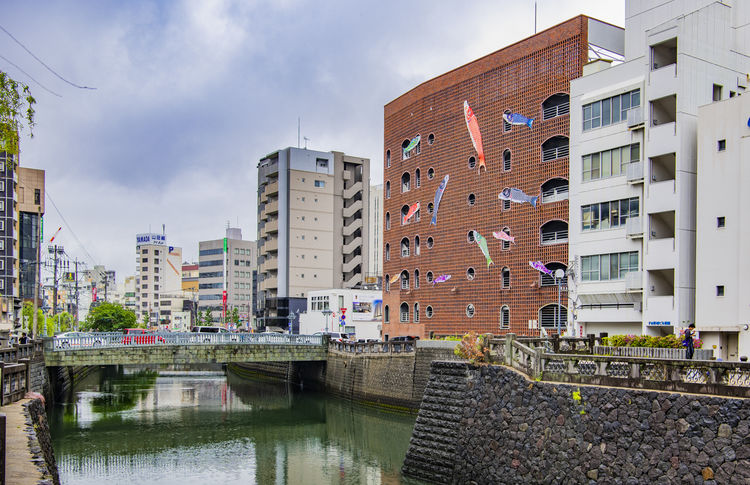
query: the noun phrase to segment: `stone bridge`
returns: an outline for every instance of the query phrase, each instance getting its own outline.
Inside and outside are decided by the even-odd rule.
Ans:
[[[137,335],[133,336],[109,333],[89,333],[82,337],[44,339],[44,359],[47,367],[149,364],[186,364],[309,361],[325,361],[327,357],[327,340],[320,336],[265,334],[186,334],[170,333]]]

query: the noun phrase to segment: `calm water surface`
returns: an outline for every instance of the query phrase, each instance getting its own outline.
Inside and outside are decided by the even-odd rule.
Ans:
[[[63,485],[114,484],[413,484],[417,482],[403,478],[400,473],[415,418],[364,407],[317,393],[301,392],[273,383],[249,381],[232,375],[168,377],[145,372],[128,373],[111,368],[89,376],[72,394],[67,403],[57,405],[50,411],[50,423],[58,466]]]

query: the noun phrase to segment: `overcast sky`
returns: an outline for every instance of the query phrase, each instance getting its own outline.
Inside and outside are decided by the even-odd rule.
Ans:
[[[290,0],[78,1],[2,0],[0,24],[63,78],[97,90],[81,90],[63,82],[0,30],[0,53],[38,82],[0,58],[0,69],[29,85],[38,102],[34,139],[22,138],[21,165],[46,170],[47,202],[45,220],[45,241],[62,225],[58,240],[71,256],[116,269],[118,282],[135,272],[135,234],[165,227],[169,244],[182,247],[185,261],[196,261],[198,241],[223,237],[226,223],[241,227],[245,239],[256,239],[257,161],[267,153],[297,144],[297,118],[310,148],[323,151],[336,150],[372,159],[372,184],[382,183],[383,105],[426,80],[529,36],[534,33],[534,2],[530,0],[460,1],[319,1]],[[624,25],[624,0],[538,0],[539,31],[582,13],[620,26]]]

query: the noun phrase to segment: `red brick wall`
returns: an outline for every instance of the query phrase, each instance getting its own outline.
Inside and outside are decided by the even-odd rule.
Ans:
[[[407,270],[410,274],[410,291],[401,290],[398,281],[384,295],[384,303],[389,309],[390,323],[384,323],[382,333],[391,337],[402,335],[456,334],[470,331],[501,333],[499,321],[500,309],[504,304],[510,307],[510,330],[520,334],[534,334],[528,328],[528,320],[537,320],[540,307],[557,301],[557,287],[539,287],[539,273],[527,265],[530,260],[567,263],[568,244],[545,246],[540,245],[540,227],[550,219],[568,220],[568,201],[536,205],[512,203],[510,211],[503,211],[498,195],[505,186],[519,188],[530,195],[540,195],[542,184],[551,178],[568,178],[568,158],[541,162],[541,144],[554,135],[569,136],[568,115],[542,121],[542,102],[555,93],[569,93],[569,80],[579,77],[587,57],[586,17],[580,16],[427,82],[385,106],[384,155],[390,149],[390,167],[384,164],[384,182],[391,181],[391,197],[384,200],[384,210],[391,215],[391,228],[384,230],[384,245],[390,243],[390,261],[384,260],[384,278]],[[480,173],[468,166],[468,158],[476,155],[466,126],[463,110],[464,100],[468,101],[479,120],[488,171]],[[502,113],[507,109],[534,118],[533,129],[513,125],[511,132],[503,132]],[[436,225],[431,225],[427,205],[433,201],[437,187],[447,173],[450,179],[440,204]],[[494,263],[488,269],[478,244],[467,242],[467,232],[476,230],[485,237]],[[421,219],[402,226],[400,219],[401,206],[421,203]],[[402,161],[401,143],[419,134],[422,138],[421,152]],[[508,226],[517,242],[507,251],[501,250],[501,243],[491,233]],[[448,282],[433,285],[426,282],[428,270],[436,277],[442,274],[453,275]],[[405,301],[410,306],[409,323],[399,324],[399,305]],[[511,289],[501,289],[501,269],[510,267]],[[401,175],[408,171],[411,176],[411,190],[401,194]],[[409,237],[411,254],[405,258],[400,258],[400,240]],[[512,155],[511,171],[503,171],[503,152],[508,148]],[[414,255],[414,235],[421,236],[420,255]],[[420,323],[414,324],[414,302],[420,304]],[[414,269],[420,271],[420,289],[414,289]],[[466,307],[470,302],[476,308],[473,318],[466,317]],[[421,186],[416,188],[414,171],[421,170]],[[466,270],[473,266],[476,276],[472,281],[467,279]],[[425,309],[429,304],[434,310],[433,318],[426,318]],[[476,204],[470,207],[466,199],[473,192]],[[427,239],[434,238],[434,247],[427,250]],[[433,133],[436,141],[430,146],[426,138]],[[429,167],[436,171],[431,181],[427,176]]]

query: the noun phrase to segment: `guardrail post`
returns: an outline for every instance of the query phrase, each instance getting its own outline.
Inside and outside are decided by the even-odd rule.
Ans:
[[[505,341],[505,351],[504,360],[506,365],[512,367],[513,365],[513,357],[512,353],[513,351],[512,342],[515,340],[516,336],[514,333],[507,333]]]
[[[542,361],[543,347],[534,347],[534,352],[532,366],[532,378],[536,379],[537,377],[541,379],[543,370]]]
[[[553,352],[555,353],[559,353],[560,347],[560,335],[558,334],[553,334],[552,337],[552,342]]]

